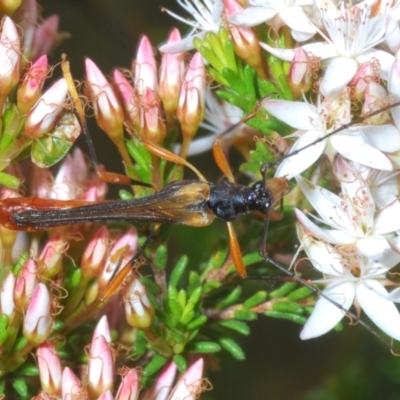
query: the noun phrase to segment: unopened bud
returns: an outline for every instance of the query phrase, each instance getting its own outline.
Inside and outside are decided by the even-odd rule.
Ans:
[[[134,85],[136,90],[139,95],[143,95],[146,88],[148,88],[154,91],[158,91],[157,72],[157,66],[153,49],[151,44],[147,36],[143,36],[139,44],[137,55],[134,66],[135,66]]]
[[[371,62],[367,62],[362,64],[351,81],[349,85],[353,87],[352,94],[352,98],[359,101],[364,99],[365,91],[367,87],[370,82],[379,82],[379,72],[375,69],[373,64]]]
[[[310,90],[312,85],[312,63],[310,58],[306,51],[301,47],[296,49],[294,57],[292,61],[288,76],[288,82],[290,86],[292,92],[295,98],[300,98],[302,95]]]
[[[375,82],[370,82],[367,86],[365,92],[365,100],[362,109],[362,115],[366,115],[372,112],[380,109],[387,104],[387,92],[382,86]],[[379,125],[384,124],[388,119],[389,115],[389,111],[386,111],[368,118],[368,124]]]
[[[47,341],[39,345],[37,351],[37,356],[39,372],[40,381],[42,390],[48,394],[53,395],[61,395],[61,385],[62,377],[61,362],[60,357],[51,342]]]
[[[15,284],[14,299],[16,305],[20,310],[25,311],[29,305],[31,297],[36,287],[39,282],[38,275],[38,269],[36,261],[30,258],[25,264]]]

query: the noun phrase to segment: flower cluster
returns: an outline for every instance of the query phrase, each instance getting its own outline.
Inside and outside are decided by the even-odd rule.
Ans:
[[[136,184],[132,191],[121,191],[121,201],[105,201],[107,186],[99,177],[115,183],[126,182],[119,175],[105,172],[92,153],[93,174],[80,150],[70,151],[77,136],[86,129],[82,105],[68,70],[44,92],[50,69],[46,54],[59,40],[56,15],[40,24],[35,0],[0,2],[2,21],[0,39],[0,185],[0,376],[8,379],[0,384],[0,395],[16,392],[23,398],[39,393],[40,398],[147,399],[196,399],[205,388],[202,378],[203,356],[225,351],[241,361],[246,355],[230,333],[250,334],[247,322],[263,315],[305,324],[300,337],[306,339],[320,336],[335,327],[352,306],[357,317],[363,310],[379,329],[400,341],[399,287],[395,277],[400,258],[400,205],[397,180],[400,167],[400,109],[388,106],[400,98],[400,3],[368,0],[352,5],[344,1],[322,0],[250,0],[246,3],[235,0],[177,0],[191,16],[190,20],[163,9],[166,13],[193,28],[184,39],[175,27],[157,52],[147,35],[141,38],[131,69],[115,69],[108,77],[92,60],[86,59],[85,97],[99,128],[107,134],[119,152],[125,167],[127,182]],[[315,285],[326,286],[318,300],[312,290],[288,281],[274,291],[261,290],[246,296],[234,267],[241,255],[229,221],[230,244],[214,242],[211,256],[204,251],[189,261],[181,249],[168,260],[167,239],[171,226],[160,226],[160,221],[200,226],[209,224],[215,217],[207,207],[211,185],[186,158],[213,148],[218,167],[233,181],[226,158],[232,146],[245,158],[240,168],[247,177],[266,180],[264,190],[273,192],[274,181],[290,185],[281,210],[269,210],[263,221],[247,219],[239,230],[240,247],[246,249],[243,265],[256,274],[270,272],[259,252],[267,217],[283,220],[270,223],[267,248],[275,259],[291,260],[295,231],[309,262],[321,276],[313,277]],[[164,199],[162,194],[183,178],[183,167],[191,168],[201,181],[187,181],[203,193],[191,192],[188,183],[181,187],[180,197]],[[47,221],[28,222],[24,228],[13,222],[13,213],[20,211],[46,211]],[[193,218],[190,200],[202,199],[205,207]],[[182,375],[172,390],[177,369]],[[149,223],[132,227],[130,223],[140,220]],[[265,168],[281,159],[276,170]],[[63,159],[54,172],[47,169]],[[30,368],[31,381],[23,378]],[[300,271],[304,264],[293,259]],[[162,217],[152,219],[151,210]],[[271,201],[278,205],[281,196]],[[87,354],[82,349],[90,342]]]

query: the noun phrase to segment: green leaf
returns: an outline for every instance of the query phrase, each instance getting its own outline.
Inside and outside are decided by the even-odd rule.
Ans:
[[[18,369],[18,373],[25,376],[38,376],[39,374],[39,369],[37,365],[33,364],[26,363],[23,365]]]
[[[287,296],[289,301],[297,301],[308,297],[315,293],[309,288],[305,287],[301,287],[293,291]]]
[[[259,291],[249,298],[243,303],[244,308],[249,309],[256,306],[264,301],[267,297],[267,293],[264,291]]]
[[[144,377],[148,377],[154,374],[158,371],[166,364],[167,360],[167,359],[157,354],[154,354],[154,355],[150,361],[147,365],[143,370],[143,375]]]
[[[255,312],[248,310],[236,310],[234,314],[235,318],[241,320],[245,320],[249,321],[257,319],[257,315]]]
[[[220,302],[214,307],[217,309],[222,309],[227,307],[233,304],[238,300],[241,295],[242,291],[242,288],[239,286],[237,286],[229,293],[227,297]]]
[[[291,321],[299,324],[304,325],[307,320],[307,318],[300,316],[296,314],[292,314],[287,312],[273,311],[266,311],[264,314],[269,317],[271,317],[279,319],[283,319]]]
[[[193,330],[198,329],[201,325],[205,324],[208,320],[207,316],[203,315],[201,315],[197,317],[188,324],[187,323],[186,329],[189,330]]]
[[[188,264],[188,260],[187,256],[182,256],[178,261],[175,266],[171,274],[169,281],[169,285],[175,288],[178,284]]]
[[[303,311],[302,307],[298,304],[294,302],[286,301],[280,301],[273,304],[273,310],[277,311],[293,313],[294,314],[301,314],[304,312]]]
[[[243,360],[245,359],[245,355],[243,351],[239,345],[232,339],[227,337],[219,338],[219,342],[222,348],[228,351],[232,356],[238,360]]]
[[[251,66],[247,65],[244,68],[244,82],[246,90],[246,94],[248,97],[256,99],[256,93],[255,80],[256,74],[254,70]]]
[[[179,355],[175,355],[173,358],[173,361],[177,367],[180,373],[184,373],[187,369],[187,362],[183,356]]]
[[[18,394],[19,396],[23,397],[27,397],[28,395],[28,389],[27,382],[22,378],[17,378],[12,384],[15,390]]]
[[[297,287],[297,283],[293,282],[286,282],[279,288],[269,293],[271,299],[272,298],[280,298],[284,297],[289,293],[295,288]]]
[[[225,68],[222,70],[222,74],[224,78],[228,83],[228,87],[229,87],[235,91],[239,96],[245,96],[247,95],[246,91],[246,87],[244,83],[241,79],[239,75],[230,69],[229,68]]]
[[[222,347],[218,344],[214,342],[208,341],[193,341],[187,346],[187,350],[191,352],[202,353],[215,353],[220,351]]]
[[[2,185],[11,189],[18,189],[19,185],[20,187],[20,182],[18,178],[14,176],[4,172],[0,172],[0,185]]]
[[[155,267],[159,270],[164,270],[166,266],[167,262],[168,254],[167,247],[164,245],[160,245],[159,247],[158,245],[156,252],[154,262]]]
[[[224,327],[235,331],[245,336],[249,335],[250,333],[250,329],[247,324],[241,321],[233,320],[226,320],[219,322],[220,323],[218,324]]]

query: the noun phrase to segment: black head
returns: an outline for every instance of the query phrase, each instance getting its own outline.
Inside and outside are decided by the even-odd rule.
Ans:
[[[267,214],[269,210],[273,203],[273,199],[272,194],[269,189],[265,187],[265,181],[257,181],[249,188],[248,197],[248,206],[249,210],[253,211],[257,211],[262,213]]]

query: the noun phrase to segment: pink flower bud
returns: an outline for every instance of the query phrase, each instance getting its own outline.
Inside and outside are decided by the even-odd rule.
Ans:
[[[87,391],[83,387],[82,383],[75,375],[70,368],[66,367],[63,372],[62,377],[62,400],[84,399],[89,398]]]
[[[2,22],[2,31],[0,37],[0,108],[2,108],[5,99],[8,95],[13,87],[18,83],[20,75],[19,69],[20,67],[20,55],[21,51],[20,40],[16,26],[9,17],[5,17]]]
[[[14,298],[15,303],[19,309],[25,311],[29,304],[30,300],[35,288],[39,282],[38,276],[38,269],[36,261],[30,258],[25,264],[17,280],[15,285]]]
[[[175,399],[196,400],[199,396],[202,391],[203,358],[202,360],[201,358],[193,364],[191,366],[182,376],[179,380],[174,389],[168,398]]]
[[[88,58],[85,61],[88,88],[90,93],[90,97],[93,107],[96,120],[100,128],[107,133],[112,140],[123,135],[123,126],[124,118],[123,111],[115,94],[111,85],[93,61]]]
[[[263,68],[263,62],[261,56],[261,48],[259,44],[259,40],[257,36],[251,28],[247,27],[231,25],[229,28],[230,33],[236,54],[254,68],[258,75],[262,79],[266,79],[267,76]],[[243,12],[243,7],[235,0],[224,0],[225,10],[228,17],[230,17],[238,13]]]
[[[100,335],[98,336],[92,341],[89,354],[89,359],[87,369],[87,387],[91,398],[96,398],[108,390],[112,390],[114,382],[114,364],[111,350],[109,345],[104,337]]]
[[[44,82],[48,73],[48,67],[47,56],[43,55],[33,64],[29,67],[24,75],[23,82],[19,87],[17,93],[17,106],[20,113],[23,114],[27,113],[36,102],[40,96],[43,85]]]
[[[288,76],[288,82],[293,93],[296,98],[300,98],[302,95],[310,90],[312,85],[312,76],[313,72],[312,65],[312,61],[308,54],[302,47],[298,47],[295,52],[294,58],[293,58]]]
[[[128,262],[132,259],[136,251],[138,237],[136,229],[132,226],[125,234],[119,238],[112,248],[110,252],[104,268],[98,280],[99,288],[100,292],[104,290],[109,283],[112,277],[117,274],[116,269],[120,269]]]
[[[61,78],[48,89],[40,98],[28,114],[25,123],[24,134],[29,137],[33,138],[37,138],[41,137],[50,131],[56,124],[59,116],[63,109],[65,100],[68,93],[68,88],[67,83],[64,78]]]
[[[125,314],[128,324],[139,329],[146,329],[150,327],[155,311],[147,295],[145,286],[141,283],[136,274],[132,273],[131,281],[125,292],[124,297]]]
[[[352,93],[352,97],[356,100],[361,100],[364,98],[364,94],[368,84],[373,81],[378,83],[379,79],[379,73],[378,71],[371,62],[363,63],[349,84],[353,87]]]
[[[206,84],[204,62],[201,54],[198,51],[193,57],[188,67],[180,93],[179,102],[176,115],[181,125],[183,135],[189,142],[194,137],[201,122],[204,118],[205,110],[205,96]],[[188,152],[184,150],[184,155]],[[183,146],[185,148],[185,142]]]
[[[60,358],[51,342],[47,341],[39,345],[37,351],[37,358],[38,362],[39,374],[42,390],[48,394],[53,395],[57,395],[61,394],[61,383],[62,377],[61,366],[61,362]]]
[[[54,45],[60,40],[60,36],[57,32],[59,24],[59,19],[58,15],[52,15],[45,20],[36,30],[33,37],[31,52],[31,59],[34,60],[43,55],[48,54]]]
[[[182,84],[185,65],[183,53],[176,53],[172,54],[166,53],[162,56],[160,68],[160,80],[158,93],[162,101],[165,114],[168,122],[170,123],[173,121],[174,115],[178,105],[179,95]],[[181,37],[178,29],[174,28],[168,37],[167,44],[174,43],[181,41]]]
[[[53,319],[51,313],[51,301],[49,292],[47,288],[43,283],[39,283],[35,289],[25,315],[23,329],[23,335],[31,342],[38,344],[43,343],[51,333],[53,324]]]
[[[104,226],[97,231],[88,244],[85,250],[80,264],[82,271],[83,275],[86,279],[90,279],[94,277],[99,274],[102,270],[108,253],[109,235],[109,230]]]
[[[143,36],[139,44],[137,55],[135,63],[135,70],[134,85],[136,90],[139,95],[143,95],[145,89],[148,88],[156,92],[158,90],[157,79],[157,67],[154,52],[151,44],[147,36]]]
[[[92,337],[92,342],[96,337],[101,336],[103,336],[108,343],[112,343],[110,330],[107,317],[106,315],[103,315],[97,324]]]
[[[10,322],[14,316],[15,310],[15,306],[13,296],[16,281],[15,277],[12,272],[9,272],[7,276],[4,280],[1,287],[0,294],[0,305],[1,313],[8,316]]]
[[[367,86],[365,92],[365,100],[362,109],[362,116],[370,113],[373,111],[381,109],[385,105],[387,104],[387,92],[382,86],[375,82],[370,82]],[[378,125],[383,124],[388,120],[389,115],[389,111],[386,111],[372,117],[368,118],[368,124],[374,124]]]
[[[166,135],[166,126],[164,121],[164,117],[160,101],[155,92],[149,88],[145,87],[142,97],[142,105],[140,109],[140,135],[144,138],[153,143],[161,145]]]
[[[140,388],[139,383],[139,377],[137,372],[135,369],[131,369],[128,373],[123,376],[122,380],[115,398],[115,400],[136,400],[138,397]]]
[[[56,276],[59,272],[62,266],[62,261],[65,253],[68,247],[68,243],[62,233],[56,233],[49,238],[46,243],[39,257],[38,261],[38,265],[40,266],[42,275],[47,278],[52,278]]]
[[[125,118],[130,128],[136,130],[140,129],[139,118],[139,99],[132,86],[120,71],[116,70],[114,72],[114,85],[119,96],[122,106],[124,110]]]
[[[153,387],[146,391],[142,399],[140,400],[155,400],[153,399],[162,400],[167,400],[169,394],[171,390],[173,382],[175,378],[176,374],[176,365],[171,361],[162,371],[159,375]]]

